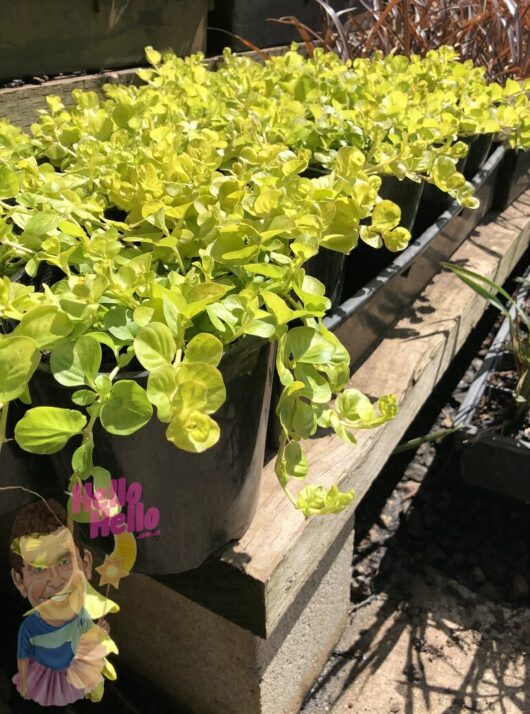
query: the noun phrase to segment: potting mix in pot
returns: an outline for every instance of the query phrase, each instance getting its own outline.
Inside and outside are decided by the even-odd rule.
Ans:
[[[323,427],[354,446],[356,430],[378,427],[397,415],[396,397],[384,394],[374,403],[350,386],[349,352],[322,323],[331,302],[312,262],[326,251],[351,255],[348,276],[363,269],[355,260],[357,243],[398,252],[410,242],[413,215],[403,227],[398,186],[417,186],[416,208],[422,186],[431,186],[470,209],[477,205],[472,186],[458,168],[477,136],[507,138],[514,147],[530,146],[529,85],[509,79],[504,86],[486,80],[484,70],[459,61],[453,49],[443,48],[421,57],[375,55],[350,62],[319,50],[306,60],[294,49],[263,64],[227,53],[217,71],[208,71],[200,54],[185,59],[147,49],[151,68],[138,71],[139,86],[106,85],[102,95],[74,90],[70,109],[53,95],[28,135],[6,122],[0,124],[0,463],[5,500],[0,501],[1,516],[14,520],[13,490],[21,486],[46,497],[28,506],[28,491],[11,537],[15,585],[42,616],[29,615],[22,629],[17,686],[23,695],[45,704],[101,697],[104,676],[115,676],[106,655],[114,649],[101,617],[115,606],[89,586],[91,559],[77,542],[73,522],[82,522],[95,550],[106,552],[99,584],[117,586],[133,567],[148,574],[173,573],[199,566],[213,550],[244,533],[256,509],[274,361],[282,390],[276,408],[280,431],[275,470],[286,496],[305,517],[337,513],[352,504],[354,493],[317,485],[293,488],[310,470],[301,444]],[[60,640],[66,681],[55,679],[49,651]],[[37,598],[32,582],[58,572],[61,588],[41,587]],[[67,512],[53,498],[68,492]],[[33,652],[38,668],[23,663]]]

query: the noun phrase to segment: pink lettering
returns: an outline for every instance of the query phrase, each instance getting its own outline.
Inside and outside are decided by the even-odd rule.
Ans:
[[[141,498],[142,492],[142,488],[139,482],[133,482],[129,487],[127,491],[127,501],[129,505],[133,505],[139,502]]]
[[[105,517],[97,521],[97,516],[93,520],[92,518],[90,524],[90,538],[95,538],[99,536],[109,536],[109,518]]]
[[[118,534],[123,532],[127,529],[126,523],[126,519],[125,514],[121,513],[114,515],[110,520],[110,529],[113,534]]]
[[[82,511],[86,513],[91,513],[93,509],[92,496],[92,485],[89,483],[85,485],[75,484],[72,489],[71,502],[72,513],[77,514]]]
[[[145,528],[148,530],[154,530],[158,526],[160,519],[160,513],[158,508],[154,507],[150,507],[145,513],[144,522]]]

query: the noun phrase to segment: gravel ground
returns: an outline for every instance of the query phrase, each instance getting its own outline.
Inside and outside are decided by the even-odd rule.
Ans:
[[[468,485],[460,480],[458,447],[452,436],[440,442],[423,444],[419,449],[393,456],[357,511],[355,552],[353,557],[352,602],[348,627],[302,709],[303,714],[425,714],[454,714],[468,711],[521,714],[530,712],[530,506]],[[451,427],[457,408],[480,365],[492,337],[496,315],[489,311],[411,428],[406,439]]]

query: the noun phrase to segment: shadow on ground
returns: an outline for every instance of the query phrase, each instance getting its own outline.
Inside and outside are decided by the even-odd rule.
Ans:
[[[520,552],[521,540],[530,525],[530,507],[455,483],[457,465],[454,451],[448,460],[446,451],[439,464],[435,459],[423,484],[415,482],[415,504],[405,514],[400,510],[399,525],[393,534],[388,509],[386,526],[378,525],[357,546],[353,586],[353,604],[348,627],[303,710],[304,714],[316,714],[320,712],[382,714],[454,714],[467,711],[525,714],[530,710],[530,610],[528,606],[528,556]]]

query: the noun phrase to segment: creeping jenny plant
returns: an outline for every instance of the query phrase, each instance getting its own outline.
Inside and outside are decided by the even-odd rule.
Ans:
[[[284,389],[278,410],[283,432],[276,468],[280,483],[303,514],[336,512],[352,501],[353,493],[308,486],[295,496],[287,489],[290,479],[304,476],[308,467],[299,442],[321,426],[332,427],[345,441],[354,442],[353,429],[374,427],[395,415],[395,400],[391,396],[380,399],[376,410],[359,391],[344,389],[349,378],[349,353],[320,321],[329,305],[321,282],[305,274],[303,266],[323,245],[347,252],[356,242],[359,231],[368,231],[388,243],[404,239],[397,206],[377,198],[381,178],[363,172],[363,155],[349,146],[338,152],[331,173],[316,179],[300,176],[309,163],[307,150],[296,153],[280,145],[257,143],[242,148],[238,160],[221,171],[223,139],[204,129],[184,138],[166,135],[160,147],[156,141],[142,146],[117,133],[108,137],[108,149],[96,139],[80,145],[79,152],[98,146],[92,158],[61,172],[30,157],[6,162],[2,187],[0,259],[4,276],[0,285],[0,314],[11,331],[0,337],[0,368],[13,388],[2,400],[3,430],[0,439],[4,441],[8,399],[28,396],[27,384],[40,359],[45,359],[56,382],[74,389],[71,410],[52,405],[32,406],[13,428],[19,446],[33,453],[52,453],[64,447],[71,437],[82,437],[72,459],[73,481],[91,478],[102,488],[111,475],[92,460],[95,422],[112,434],[127,436],[142,428],[154,415],[167,426],[166,437],[179,448],[199,453],[217,443],[220,430],[213,416],[227,397],[218,364],[231,343],[248,335],[279,341],[277,366]],[[28,276],[36,276],[42,264],[55,267],[59,274],[39,289],[8,279],[23,268]],[[146,388],[120,374],[135,367],[149,372]],[[340,395],[333,407],[329,403],[333,395]]]
[[[183,60],[148,49],[152,69],[140,70],[141,86],[107,86],[104,99],[92,92],[73,92],[74,106],[68,109],[54,96],[28,136],[6,123],[0,125],[0,316],[7,330],[0,338],[0,446],[5,440],[9,402],[17,398],[30,402],[31,377],[42,361],[59,384],[73,389],[71,410],[48,404],[29,408],[13,429],[19,446],[34,453],[54,453],[75,437],[80,441],[72,460],[73,482],[92,477],[98,487],[106,487],[111,474],[92,460],[96,422],[110,433],[128,437],[155,417],[167,425],[166,436],[178,448],[199,453],[215,444],[220,434],[214,415],[227,397],[219,362],[232,343],[251,335],[278,343],[276,366],[283,390],[277,409],[282,431],[275,471],[290,500],[305,514],[338,512],[352,501],[354,493],[310,485],[293,495],[291,479],[304,478],[309,468],[300,443],[321,427],[333,429],[346,443],[355,443],[354,430],[376,427],[396,415],[395,398],[382,396],[375,407],[358,390],[348,388],[349,360],[347,351],[321,321],[330,305],[321,282],[306,274],[304,264],[322,248],[348,253],[360,239],[377,248],[404,249],[411,235],[399,226],[400,210],[394,203],[378,198],[383,175],[433,182],[468,207],[476,205],[472,187],[456,169],[456,161],[466,150],[462,136],[500,131],[524,140],[528,133],[527,95],[520,86],[488,85],[479,71],[463,64],[446,48],[423,59],[391,57],[345,63],[320,51],[309,61],[292,52],[263,64],[225,54],[225,63],[215,73],[205,69],[200,55]],[[123,374],[136,370],[148,371],[147,388]]]

